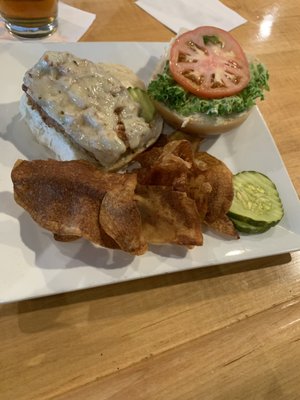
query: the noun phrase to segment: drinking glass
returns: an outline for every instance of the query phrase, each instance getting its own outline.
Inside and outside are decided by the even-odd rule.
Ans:
[[[47,36],[53,33],[57,27],[57,16],[58,0],[0,0],[0,13],[4,21],[6,27],[11,33],[22,37],[31,38],[35,38]]]

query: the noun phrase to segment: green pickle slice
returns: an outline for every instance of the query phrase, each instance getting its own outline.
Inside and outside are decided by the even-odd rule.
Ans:
[[[262,233],[279,223],[284,214],[282,203],[275,185],[267,176],[259,172],[253,171],[243,171],[233,176],[234,198],[230,209],[228,215],[232,220],[237,230],[248,233]]]
[[[127,90],[131,96],[136,102],[140,104],[141,110],[141,115],[147,123],[151,122],[154,118],[155,114],[155,107],[147,92],[137,87],[131,88],[133,87],[129,87]]]

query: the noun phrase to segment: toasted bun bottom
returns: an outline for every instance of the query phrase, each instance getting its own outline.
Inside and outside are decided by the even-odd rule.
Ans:
[[[202,113],[194,114],[188,117],[183,116],[167,107],[166,105],[158,101],[154,101],[157,110],[168,124],[177,129],[195,136],[203,137],[217,135],[227,132],[241,125],[247,118],[250,111],[246,111],[241,113],[226,117],[216,116],[209,116]]]
[[[131,151],[122,155],[122,157],[114,164],[108,167],[101,166],[94,156],[77,144],[67,136],[46,124],[37,110],[33,109],[27,101],[27,97],[24,93],[21,98],[19,106],[20,112],[30,129],[37,142],[51,150],[54,159],[65,161],[80,159],[86,160],[95,164],[101,168],[111,171],[119,169],[128,164],[136,155],[145,150],[146,147],[136,149],[134,152]],[[153,134],[152,139],[147,143],[147,147],[153,144],[158,138],[162,130],[163,121],[161,117],[158,113],[154,119],[150,124]]]

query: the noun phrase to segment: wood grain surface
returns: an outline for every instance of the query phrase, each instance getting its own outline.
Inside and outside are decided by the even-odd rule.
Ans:
[[[33,300],[29,300],[0,306],[0,400],[105,400],[144,399],[185,400],[282,399],[295,400],[300,398],[300,252],[208,268],[204,268]],[[239,13],[249,21],[232,32],[247,52],[257,55],[269,68],[271,79],[271,90],[260,107],[299,195],[300,188],[300,0],[258,0],[254,2],[237,0],[223,0],[225,4]],[[64,0],[68,4],[97,14],[97,18],[82,40],[87,41],[168,41],[174,34],[129,0]]]

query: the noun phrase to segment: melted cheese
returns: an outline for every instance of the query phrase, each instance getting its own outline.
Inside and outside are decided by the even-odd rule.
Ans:
[[[71,54],[62,52],[46,52],[36,65],[24,75],[24,84],[28,88],[27,93],[47,114],[61,126],[70,138],[89,152],[104,166],[110,166],[120,159],[128,149],[117,133],[117,126],[120,122],[124,125],[128,144],[131,150],[146,147],[152,136],[151,128],[139,115],[139,105],[132,99],[124,85],[115,77],[111,75],[108,69],[99,64],[95,64],[87,60],[80,59]]]

